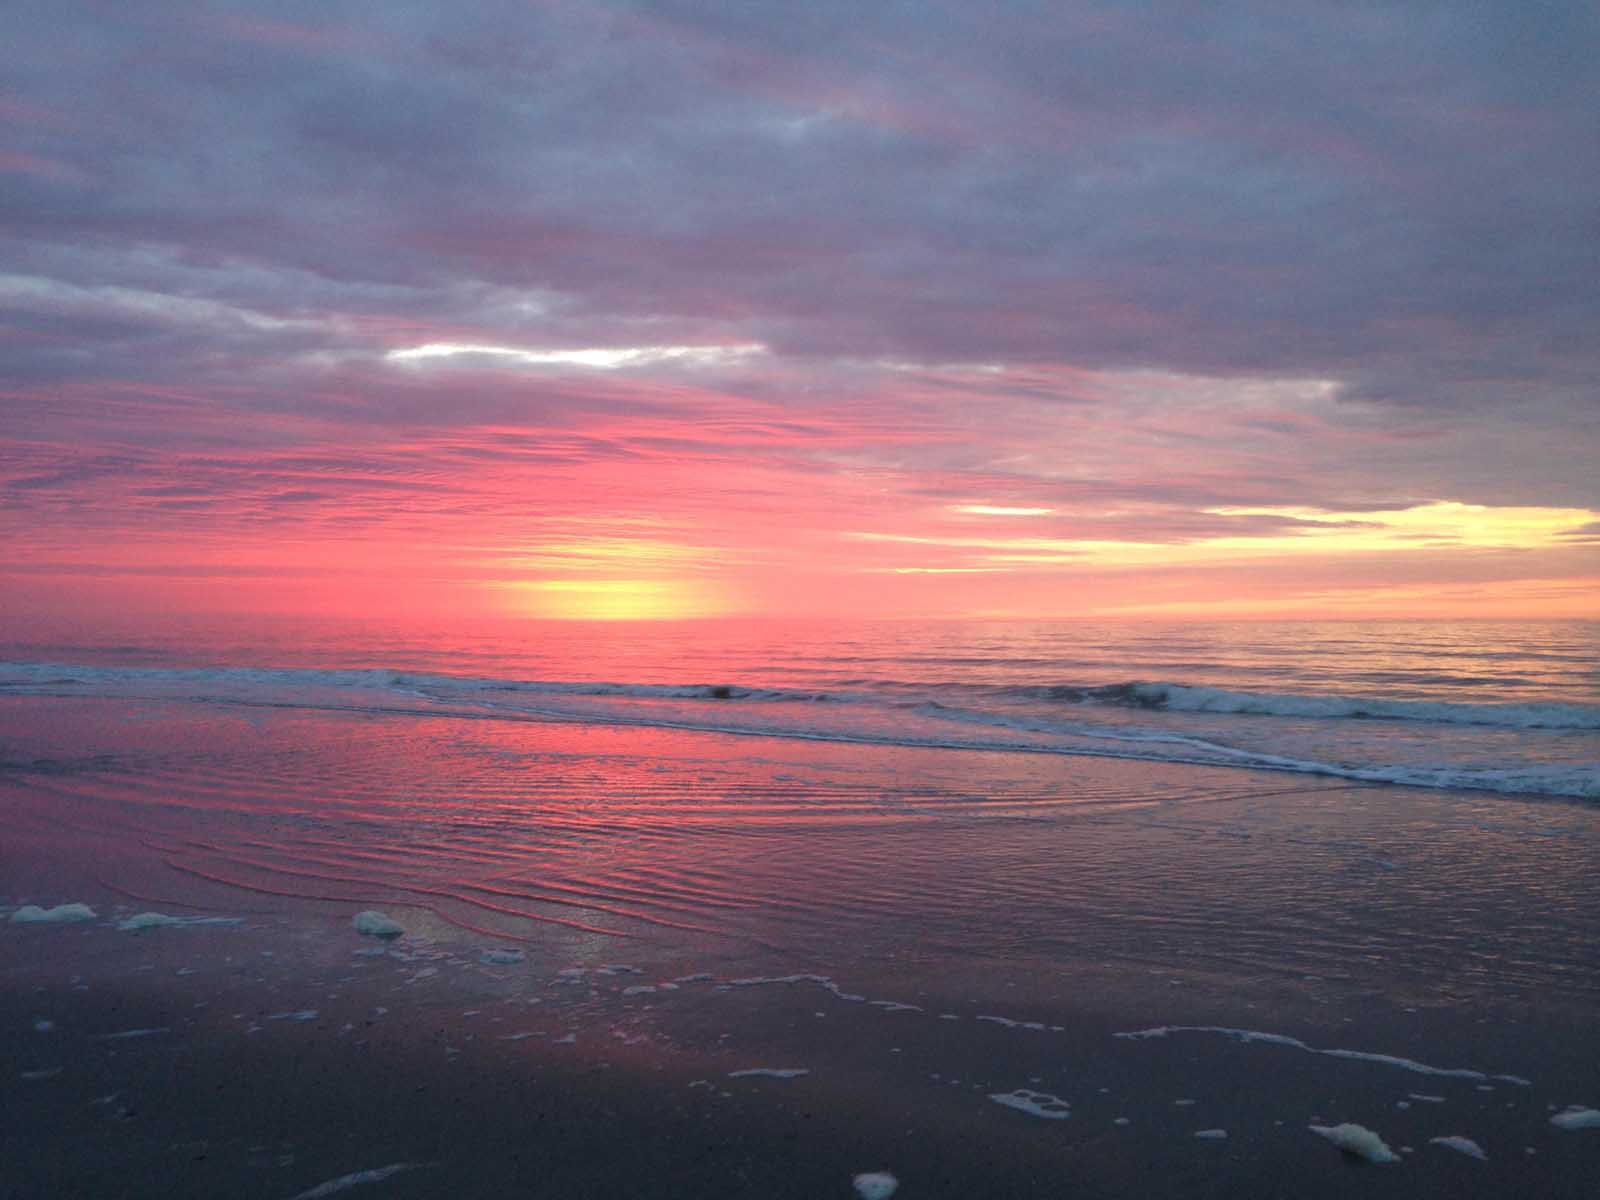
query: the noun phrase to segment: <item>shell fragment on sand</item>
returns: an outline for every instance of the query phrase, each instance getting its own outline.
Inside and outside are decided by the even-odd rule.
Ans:
[[[1331,1142],[1342,1151],[1375,1163],[1388,1163],[1397,1161],[1398,1157],[1377,1133],[1360,1125],[1352,1123],[1343,1123],[1336,1126],[1309,1125],[1309,1130]]]

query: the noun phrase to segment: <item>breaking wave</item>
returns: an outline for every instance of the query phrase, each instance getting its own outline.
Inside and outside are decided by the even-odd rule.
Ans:
[[[522,680],[381,669],[107,667],[35,662],[0,662],[0,694],[95,696],[500,720],[573,721],[834,742],[1107,757],[1283,771],[1365,782],[1600,799],[1600,767],[1590,733],[1600,729],[1600,706],[1545,703],[1474,703],[1237,691],[1154,681],[1085,686],[1003,686],[860,679],[843,688],[807,689],[724,683],[631,683]]]
[[[1008,689],[1042,699],[1076,703],[1097,703],[1182,712],[1296,717],[1318,719],[1375,719],[1397,721],[1418,721],[1516,729],[1600,730],[1600,706],[1545,703],[1448,702],[1278,693],[1254,693],[1162,682],[1133,682],[1086,688],[1068,686]]]

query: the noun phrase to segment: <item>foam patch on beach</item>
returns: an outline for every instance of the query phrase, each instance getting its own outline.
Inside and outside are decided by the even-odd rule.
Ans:
[[[388,939],[398,938],[406,932],[400,924],[383,913],[372,910],[367,910],[357,914],[353,919],[353,928],[362,935]]]
[[[1048,1025],[1044,1022],[1011,1018],[992,1014],[976,1014],[975,1020],[999,1025],[1004,1027],[1021,1029],[1039,1032],[1062,1032],[1065,1027],[1058,1025]]]
[[[861,1200],[887,1200],[898,1190],[899,1182],[894,1175],[885,1171],[859,1173],[852,1178],[852,1184]]]
[[[136,914],[118,921],[116,927],[119,931],[134,932],[155,928],[208,925],[225,926],[236,926],[242,924],[242,918],[193,916],[187,917],[174,916],[158,912],[149,911]]]
[[[1206,1033],[1224,1036],[1243,1044],[1260,1043],[1287,1047],[1314,1054],[1343,1059],[1376,1063],[1424,1075],[1482,1081],[1493,1079],[1531,1087],[1531,1082],[1521,1076],[1489,1073],[1471,1068],[1444,1068],[1397,1056],[1357,1050],[1317,1048],[1290,1036],[1246,1029],[1215,1026],[1161,1026],[1140,1030],[1114,1033],[1115,1037],[1128,1040],[1144,1040],[1165,1038],[1174,1033]]]
[[[8,920],[15,924],[62,924],[96,920],[96,912],[85,903],[67,903],[48,909],[35,905],[25,905],[13,912]]]
[[[318,1200],[359,1185],[380,1182],[400,1173],[418,1168],[423,1164],[402,1162],[376,1168],[354,1172],[325,1182],[294,1196],[291,1200]]]
[[[1562,1129],[1573,1130],[1600,1128],[1600,1110],[1588,1107],[1574,1105],[1550,1117],[1550,1123]]]
[[[1053,1120],[1063,1120],[1072,1116],[1069,1102],[1051,1094],[1025,1089],[1017,1089],[1010,1092],[989,1094],[990,1100],[1005,1107],[1011,1108],[1042,1119]]]
[[[1331,1142],[1342,1151],[1375,1163],[1390,1163],[1398,1161],[1398,1157],[1376,1132],[1358,1124],[1343,1123],[1336,1126],[1309,1125],[1309,1130]]]
[[[758,1067],[729,1072],[729,1078],[742,1078],[761,1077],[787,1080],[805,1076],[811,1073],[809,1068],[778,1068]]]
[[[748,977],[728,980],[721,986],[732,987],[745,987],[775,985],[813,984],[827,990],[837,998],[848,1002],[865,1003],[868,997],[844,991],[830,976],[808,973],[781,976]]]

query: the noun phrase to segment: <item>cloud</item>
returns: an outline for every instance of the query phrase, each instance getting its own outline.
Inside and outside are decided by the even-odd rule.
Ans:
[[[101,256],[150,251],[318,276],[339,289],[413,288],[406,307],[446,325],[473,318],[462,285],[549,290],[580,315],[759,324],[782,353],[1072,362],[1205,373],[1325,373],[1378,398],[1442,403],[1500,380],[1575,379],[1591,366],[1595,289],[1582,252],[1593,233],[1586,185],[1600,164],[1587,126],[1597,68],[1573,47],[1592,43],[1597,18],[1584,4],[1453,13],[1401,6],[1352,12],[1251,2],[1192,8],[1099,6],[998,16],[957,4],[899,8],[741,6],[739,13],[687,5],[483,6],[471,22],[423,5],[391,5],[377,23],[342,5],[289,7],[284,22],[266,26],[241,10],[209,22],[90,10],[22,21],[11,53],[21,95],[58,121],[16,127],[20,154],[65,163],[95,184],[36,179],[4,204],[12,238],[98,247]]]
[[[602,497],[617,520],[657,505],[688,521],[741,505],[810,551],[841,529],[937,531],[942,523],[1071,523],[1100,535],[1174,543],[1214,536],[1219,521],[1287,532],[1297,510],[1369,515],[1450,499],[1497,508],[1596,508],[1600,300],[1593,257],[1599,14],[1576,0],[1533,6],[1325,5],[1271,2],[1039,5],[637,2],[477,4],[468,14],[413,0],[382,6],[291,0],[265,19],[251,6],[21,6],[0,54],[11,91],[0,107],[0,447],[8,513],[28,514],[12,553],[82,530],[396,528],[550,515]]]
[[[535,349],[468,343],[434,343],[388,351],[385,356],[388,361],[411,364],[442,358],[494,362],[498,360],[521,366],[577,367],[610,370],[664,365],[705,366],[723,365],[763,353],[767,348],[758,344],[723,346],[656,345],[569,349]]]

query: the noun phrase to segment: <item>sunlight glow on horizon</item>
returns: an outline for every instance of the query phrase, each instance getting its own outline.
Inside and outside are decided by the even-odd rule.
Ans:
[[[497,581],[486,585],[498,593],[503,608],[515,615],[577,621],[645,621],[694,619],[735,614],[739,610],[716,588],[706,581],[681,579],[610,578],[513,581]]]
[[[1257,534],[1214,534],[1185,540],[1141,541],[1107,538],[996,537],[847,531],[843,536],[854,540],[968,552],[980,565],[1000,564],[1041,567],[1052,565],[1149,566],[1220,563],[1236,560],[1348,553],[1389,553],[1430,548],[1475,549],[1523,549],[1561,547],[1563,538],[1600,523],[1600,512],[1584,509],[1471,505],[1442,500],[1405,509],[1343,512],[1304,508],[1215,508],[1201,511],[1221,518],[1279,518],[1296,524]]]

